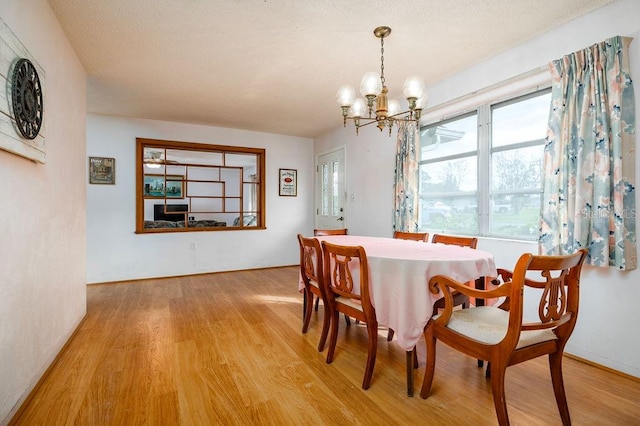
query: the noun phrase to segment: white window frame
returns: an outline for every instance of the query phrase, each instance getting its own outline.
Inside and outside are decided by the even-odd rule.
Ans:
[[[478,127],[477,162],[477,207],[479,236],[519,240],[532,240],[514,236],[509,236],[491,233],[491,217],[492,213],[491,204],[491,174],[492,154],[530,146],[544,145],[544,139],[533,141],[528,141],[502,147],[491,148],[492,138],[491,132],[492,124],[492,109],[510,103],[522,101],[545,92],[549,92],[551,84],[549,74],[546,68],[540,68],[530,72],[477,92],[451,101],[427,111],[421,130],[458,119],[476,113]],[[468,157],[469,153],[447,156],[447,160]],[[419,165],[427,164],[432,161],[420,159]],[[424,231],[447,231],[425,228]]]

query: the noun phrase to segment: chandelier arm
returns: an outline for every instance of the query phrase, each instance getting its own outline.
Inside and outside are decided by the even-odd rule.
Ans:
[[[388,116],[387,118],[393,119],[397,121],[417,121],[413,117],[411,109],[406,111],[397,113],[393,115]],[[409,117],[398,117],[404,115],[405,115],[405,114]]]
[[[392,115],[387,116],[386,118],[393,118],[397,120],[403,118],[401,119],[414,120],[415,122],[415,118],[411,118],[414,111],[408,110],[405,111],[396,113]],[[359,118],[363,120],[376,120],[376,117],[371,116],[365,117],[360,117],[350,116],[346,115],[348,116],[343,116],[348,119],[352,119]],[[403,116],[401,115],[407,115],[407,117],[400,117],[398,116]]]
[[[410,115],[405,117],[399,117],[405,114],[411,114],[410,110],[398,113],[391,116],[386,117],[387,120],[407,122],[417,122],[418,120]],[[374,117],[359,117],[347,116],[343,118],[346,120],[353,120],[358,119],[367,122],[364,124],[360,124],[359,127],[365,126],[369,124],[376,123],[383,120],[378,120]]]
[[[359,125],[362,126],[368,124],[377,122],[376,118],[375,117],[373,118],[360,117],[360,121],[367,123]],[[347,117],[355,121],[355,119],[358,117]]]
[[[375,118],[370,119],[366,118],[360,118],[360,120],[364,120],[366,122],[363,124],[361,123],[356,125],[356,128],[364,127],[378,122]],[[348,119],[354,119],[352,118],[348,117],[350,118]]]

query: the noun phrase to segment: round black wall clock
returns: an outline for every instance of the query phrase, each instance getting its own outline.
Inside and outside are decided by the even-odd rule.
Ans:
[[[34,65],[28,59],[22,58],[16,64],[12,78],[12,103],[15,121],[21,135],[28,139],[35,139],[40,130],[43,118],[43,100],[41,83]]]

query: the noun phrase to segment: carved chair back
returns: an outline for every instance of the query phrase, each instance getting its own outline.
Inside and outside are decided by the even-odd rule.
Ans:
[[[421,233],[415,232],[417,233],[410,232],[394,231],[393,239],[397,239],[412,240],[419,241],[428,242],[429,237],[429,233]]]
[[[478,239],[474,237],[465,237],[448,235],[440,234],[434,234],[432,238],[432,243],[437,243],[467,247],[475,249],[477,246]]]
[[[339,235],[348,235],[348,230],[345,228],[341,229],[314,229],[314,236],[320,236]]]

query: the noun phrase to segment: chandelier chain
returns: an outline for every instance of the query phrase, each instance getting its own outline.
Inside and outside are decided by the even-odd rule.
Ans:
[[[383,86],[385,85],[384,68],[384,37],[382,37],[381,40],[381,82]]]

